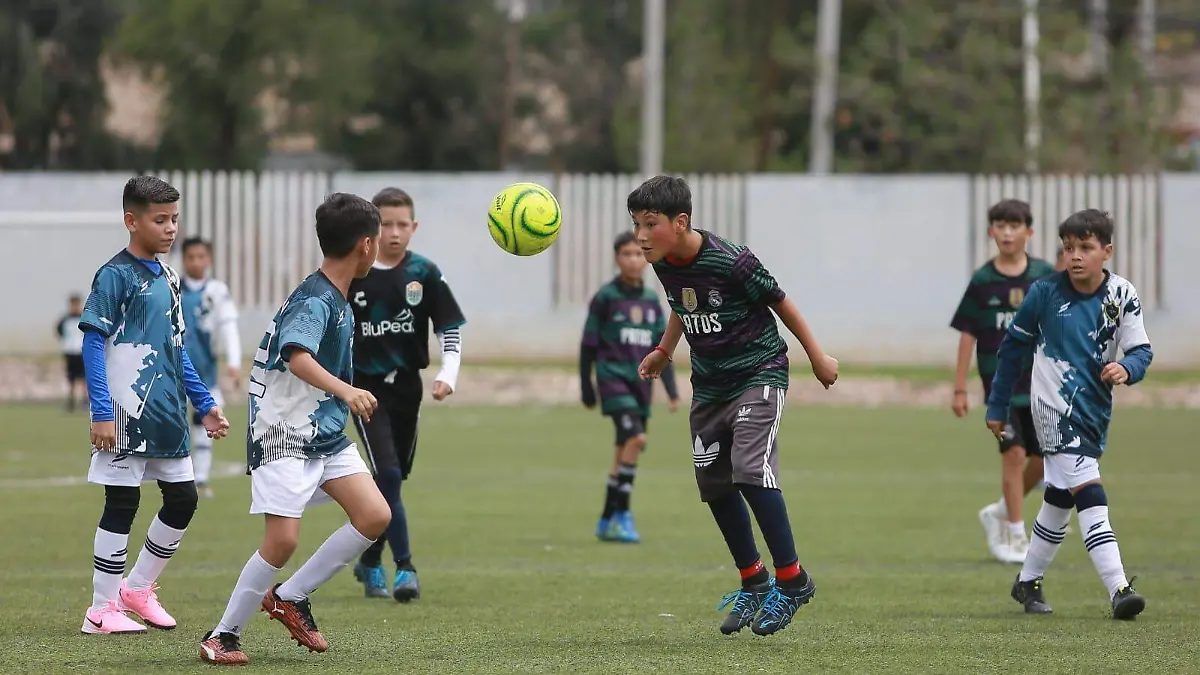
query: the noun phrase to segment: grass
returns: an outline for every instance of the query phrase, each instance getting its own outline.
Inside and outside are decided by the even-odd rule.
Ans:
[[[1104,471],[1123,554],[1150,606],[1137,623],[1114,623],[1076,527],[1049,573],[1046,586],[1055,615],[1029,618],[1006,596],[1016,568],[989,561],[975,512],[998,495],[998,460],[981,424],[962,423],[937,410],[792,408],[783,424],[781,475],[802,558],[819,583],[818,596],[786,631],[770,638],[719,636],[715,602],[737,582],[723,543],[696,493],[689,465],[685,415],[657,414],[633,499],[645,543],[637,546],[603,545],[591,538],[610,454],[611,426],[599,416],[572,408],[469,408],[426,405],[415,476],[404,488],[424,597],[410,606],[365,599],[347,570],[314,595],[314,613],[333,647],[324,655],[308,654],[290,642],[281,626],[257,616],[242,641],[258,673],[660,672],[979,673],[991,672],[1178,673],[1200,670],[1197,634],[1200,497],[1194,439],[1200,412],[1157,410],[1118,410]],[[5,673],[211,673],[197,658],[197,640],[217,622],[239,570],[258,542],[262,523],[248,514],[248,478],[240,475],[216,481],[217,499],[204,502],[179,552],[161,579],[161,596],[181,628],[138,636],[82,636],[77,631],[90,596],[91,542],[103,495],[94,485],[47,486],[44,478],[81,476],[87,468],[86,422],[47,406],[0,407],[0,531],[6,544],[0,600]],[[302,546],[289,572],[343,521],[335,505],[313,508],[305,518]],[[242,460],[243,419],[218,447],[218,464],[227,468]],[[159,499],[150,484],[129,547],[135,552]],[[1028,520],[1038,504],[1030,497]]]

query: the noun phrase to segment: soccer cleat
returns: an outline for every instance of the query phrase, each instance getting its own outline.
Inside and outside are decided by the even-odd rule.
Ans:
[[[771,635],[789,625],[795,614],[815,596],[815,582],[809,575],[805,584],[798,586],[782,585],[777,579],[772,581],[771,588],[750,625],[751,629],[757,635]]]
[[[997,559],[1003,561],[1004,553],[1004,519],[1001,514],[998,503],[993,503],[982,508],[978,513],[979,520],[984,529],[989,551]]]
[[[116,601],[110,601],[106,606],[99,608],[89,608],[85,614],[85,619],[81,627],[81,633],[88,634],[116,634],[143,633],[147,632],[147,628],[126,616],[118,606]]]
[[[1052,607],[1046,603],[1042,588],[1042,578],[1040,577],[1027,581],[1021,581],[1019,574],[1014,581],[1010,594],[1013,599],[1024,606],[1025,614],[1049,614],[1053,612]]]
[[[354,578],[363,584],[365,596],[369,598],[386,598],[390,596],[386,585],[384,568],[381,565],[373,567],[367,567],[360,562],[354,566]]]
[[[612,523],[612,518],[601,517],[598,521],[596,529],[596,538],[602,541],[613,541],[610,535],[610,530]]]
[[[241,650],[239,636],[226,632],[215,634],[211,632],[206,633],[200,644],[200,658],[206,662],[221,665],[233,665],[238,666],[248,664],[250,658]]]
[[[1029,542],[1024,533],[1015,536],[1006,532],[1002,534],[1002,544],[995,553],[1001,562],[1013,564],[1023,564],[1028,552]]]
[[[212,499],[214,496],[214,492],[212,488],[207,484],[197,484],[197,491],[199,496],[206,499]]]
[[[631,511],[620,511],[615,514],[611,520],[610,527],[610,534],[614,540],[623,543],[640,543],[640,536],[636,528]]]
[[[745,587],[729,593],[724,596],[717,608],[719,612],[732,604],[732,608],[720,626],[721,633],[728,635],[735,633],[750,625],[766,597],[771,589],[770,581],[747,588]]]
[[[276,584],[274,588],[263,597],[262,609],[272,619],[280,621],[288,630],[296,642],[314,652],[325,652],[328,648],[328,642],[319,631],[312,616],[310,604],[307,598],[297,601],[284,601],[275,594],[280,584]]]
[[[149,626],[164,630],[170,630],[176,628],[176,621],[161,605],[156,595],[157,584],[152,584],[150,588],[139,591],[127,589],[127,580],[123,579],[119,589],[117,603],[119,610],[132,612],[141,618]]]
[[[1145,609],[1146,599],[1134,589],[1133,584],[1134,579],[1129,580],[1129,584],[1119,589],[1112,599],[1112,614],[1114,620],[1132,620]]]
[[[398,569],[394,578],[392,596],[395,600],[402,603],[406,603],[412,600],[420,599],[420,589],[418,579],[415,570],[405,569]]]

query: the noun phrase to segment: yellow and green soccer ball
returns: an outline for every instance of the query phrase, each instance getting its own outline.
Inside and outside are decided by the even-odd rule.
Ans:
[[[561,208],[554,195],[546,188],[535,183],[524,182],[510,185],[495,196],[488,211],[488,227],[490,235],[497,245],[509,253],[520,256],[530,256],[537,255],[551,246],[557,238],[561,222]]]

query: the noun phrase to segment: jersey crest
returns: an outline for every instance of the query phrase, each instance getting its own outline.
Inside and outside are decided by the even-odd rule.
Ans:
[[[708,298],[708,302],[709,306],[715,309],[720,307],[723,303],[722,295],[715,289],[709,291]]]
[[[1016,309],[1023,302],[1025,295],[1025,289],[1021,288],[1011,288],[1009,294],[1009,305]]]
[[[687,311],[694,312],[698,307],[698,301],[695,289],[693,288],[681,288],[681,302]]]
[[[405,292],[405,297],[408,304],[412,306],[419,305],[423,297],[423,285],[418,281],[412,281],[406,285]]]

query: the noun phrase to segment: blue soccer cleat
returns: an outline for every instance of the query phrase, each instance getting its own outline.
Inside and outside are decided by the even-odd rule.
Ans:
[[[398,569],[394,578],[392,596],[397,602],[406,603],[420,598],[420,589],[418,579],[415,570],[407,569]]]
[[[385,579],[385,572],[382,565],[374,567],[368,567],[359,562],[354,568],[354,578],[363,584],[365,596],[369,598],[386,598],[390,595],[388,591]]]
[[[815,583],[809,575],[804,585],[782,585],[776,580],[771,581],[771,588],[751,624],[751,630],[758,635],[771,635],[789,625],[796,613],[815,596]]]
[[[750,625],[755,617],[772,588],[769,581],[761,584],[743,588],[726,594],[717,608],[720,612],[732,604],[732,608],[720,626],[720,631],[726,635],[733,634]]]
[[[640,536],[636,528],[631,511],[622,511],[616,513],[611,520],[610,525],[610,532],[611,540],[623,543],[640,543]]]
[[[596,538],[602,541],[613,541],[611,534],[611,528],[614,519],[612,518],[601,517],[598,521],[595,534]]]

